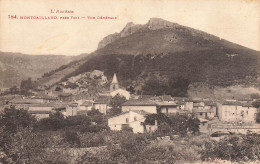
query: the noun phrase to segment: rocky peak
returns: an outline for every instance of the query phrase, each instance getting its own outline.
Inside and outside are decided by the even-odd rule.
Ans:
[[[175,28],[181,25],[175,24],[177,23],[172,23],[168,21],[164,20],[160,18],[151,18],[146,25],[135,24],[132,22],[127,23],[126,25],[120,33],[117,33],[109,35],[99,42],[98,47],[98,49],[102,48],[111,43],[115,41],[120,38],[128,36],[135,33],[139,32],[143,30],[156,30],[166,28]]]
[[[146,25],[150,30],[155,30],[165,28],[173,28],[179,26],[178,24],[167,21],[160,18],[151,18]]]

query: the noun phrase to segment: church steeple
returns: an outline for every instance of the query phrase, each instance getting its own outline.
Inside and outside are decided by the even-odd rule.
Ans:
[[[110,92],[112,92],[120,88],[119,87],[119,86],[116,74],[114,72],[114,75],[112,81],[110,85]]]
[[[112,83],[118,83],[117,77],[115,73],[114,74],[113,78]]]

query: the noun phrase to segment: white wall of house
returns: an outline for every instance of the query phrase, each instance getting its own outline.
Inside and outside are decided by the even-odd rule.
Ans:
[[[184,109],[189,111],[192,112],[193,106],[193,102],[185,102]]]
[[[142,124],[145,120],[145,117],[141,114],[136,113],[132,111],[129,111],[129,112],[113,117],[108,119],[108,126],[109,126],[111,130],[122,130],[122,125],[124,124],[128,124],[130,128],[131,127],[133,128],[133,132],[136,133],[144,133],[144,128]]]
[[[122,108],[122,112],[124,112],[132,110],[132,111],[137,110],[141,110],[151,113],[157,113],[156,106],[157,105],[145,106],[134,105],[130,106],[124,106],[123,104]]]
[[[113,97],[117,95],[118,94],[125,97],[128,101],[130,97],[130,92],[127,91],[123,89],[118,89],[114,91],[109,94]]]
[[[29,107],[29,111],[52,111],[52,109],[53,107],[40,106],[36,106],[34,107]]]
[[[66,116],[73,116],[77,115],[77,109],[78,111],[77,107],[71,106],[67,106],[66,109]]]
[[[209,110],[213,110],[214,112],[215,117],[217,114],[217,110],[216,106],[212,106],[206,105],[205,104],[204,109]]]
[[[174,114],[178,112],[178,110],[179,112],[178,107],[161,107],[161,113],[168,114]]]
[[[253,107],[247,107],[232,105],[223,105],[219,108],[220,116],[221,116],[220,119],[222,121],[234,122],[238,121],[249,122],[254,122],[256,121],[256,117],[257,109]]]
[[[79,110],[88,110],[88,111],[92,109],[92,106],[88,106],[80,105],[79,108]]]
[[[47,113],[40,113],[42,112],[47,112],[51,113],[52,112],[52,108],[54,107],[48,107],[44,106],[40,107],[42,106],[37,106],[33,107],[29,107],[28,110],[30,112],[34,112],[31,114],[37,118],[35,119],[39,119],[48,118],[49,116],[49,114]],[[39,113],[37,113],[38,111]]]

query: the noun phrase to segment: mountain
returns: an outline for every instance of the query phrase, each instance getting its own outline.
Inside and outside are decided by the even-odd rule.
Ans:
[[[41,77],[44,73],[54,70],[75,60],[82,58],[85,54],[78,56],[74,57],[70,56],[54,55],[27,55],[19,53],[0,52],[0,88],[8,88],[14,86],[14,85],[19,86],[21,81],[26,79],[30,77],[34,80]]]
[[[132,23],[128,23],[124,29],[119,33],[112,34],[106,37],[100,42],[96,51],[79,61],[71,63],[64,68],[59,70],[45,78],[39,80],[39,84],[50,86],[61,81],[65,81],[70,77],[94,70],[101,70],[108,78],[112,77],[113,73],[117,73],[119,79],[124,87],[132,86],[137,90],[148,92],[147,94],[152,94],[148,90],[154,87],[160,89],[161,87],[161,92],[174,88],[176,89],[180,86],[184,87],[183,80],[188,84],[199,83],[206,83],[213,86],[221,86],[223,87],[240,84],[247,85],[259,85],[260,81],[260,56],[258,52],[201,31],[170,22],[157,18],[151,18],[145,25],[136,25]]]

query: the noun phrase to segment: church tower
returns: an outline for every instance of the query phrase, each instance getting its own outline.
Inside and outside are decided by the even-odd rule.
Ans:
[[[118,81],[116,75],[117,74],[114,74],[113,79],[110,85],[110,92],[112,92],[120,88],[119,87]]]

